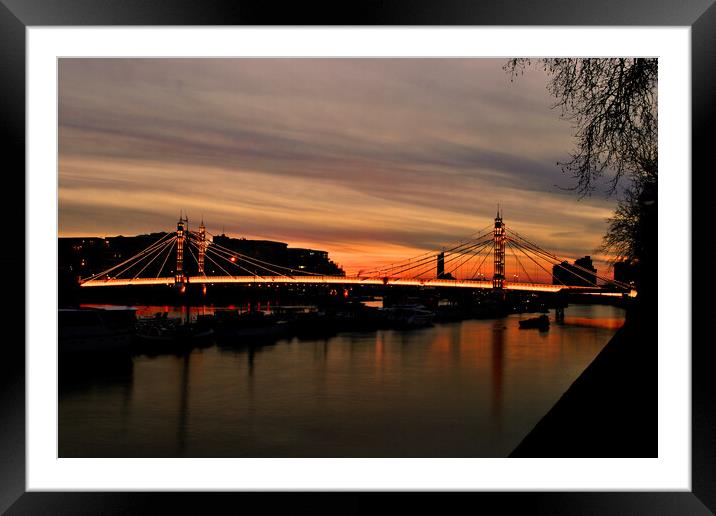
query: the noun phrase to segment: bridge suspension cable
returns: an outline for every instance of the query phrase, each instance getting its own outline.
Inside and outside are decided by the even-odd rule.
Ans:
[[[508,245],[512,245],[517,247],[523,254],[540,268],[546,272],[550,276],[552,276],[552,271],[550,271],[546,268],[538,261],[532,256],[526,252],[522,245],[515,241],[512,240],[508,242]],[[562,286],[567,286],[559,278],[555,278]]]
[[[450,254],[449,258],[444,259],[443,264],[444,267],[453,262],[456,262],[454,266],[446,272],[444,272],[445,276],[451,276],[464,266],[471,260],[477,256],[488,246],[493,242],[490,240],[481,240],[472,245],[458,251]],[[433,270],[432,267],[427,271],[421,273],[421,275]]]
[[[168,250],[165,258],[157,272],[156,278],[159,278],[168,260],[171,255],[174,248],[176,244],[176,239],[171,240],[171,245]]]
[[[257,258],[248,256],[211,241],[207,247],[213,247],[215,252],[222,252],[230,258],[234,256],[237,260],[240,259],[252,265],[272,272],[273,274],[282,276],[291,277],[291,276],[279,272],[274,269],[280,269],[296,273],[300,275],[311,275],[320,276],[323,274],[305,270],[300,270],[275,264],[261,260]],[[209,232],[206,233],[209,234],[213,237]]]
[[[257,276],[256,272],[252,272],[241,264],[237,262],[233,262],[225,257],[218,253],[213,249],[210,250],[210,246],[206,248],[205,258],[218,267],[228,276],[235,276],[230,272],[224,268],[218,260],[220,259],[229,264],[239,268],[244,271],[250,276]],[[216,261],[213,257],[217,257]]]
[[[222,258],[230,264],[236,264],[238,267],[238,261],[242,261],[246,264],[254,267],[254,273],[250,272],[249,269],[243,268],[251,274],[257,275],[257,268],[267,272],[269,275],[287,277],[287,275],[272,268],[273,267],[279,267],[271,263],[272,267],[268,266],[244,256],[239,256],[235,253],[229,253],[231,256],[226,256],[227,252],[220,249],[214,249],[210,250],[217,256]],[[237,260],[236,262],[232,261],[231,258]]]
[[[522,246],[524,251],[528,250],[540,256],[549,263],[556,266],[574,276],[598,288],[597,281],[591,281],[588,277],[593,277],[606,283],[610,283],[622,288],[631,289],[631,286],[625,283],[611,279],[595,273],[596,272],[578,264],[569,264],[569,269],[562,264],[568,261],[556,255],[545,250],[536,244],[526,239],[516,232],[508,228],[508,232],[512,235],[511,241]],[[581,275],[577,271],[582,273]]]
[[[547,269],[534,259],[536,258],[545,262],[550,266],[559,265],[561,269],[565,270],[581,280],[587,282],[593,286],[597,286],[597,284],[578,274],[574,271],[572,271],[563,267],[560,262],[545,256],[531,247],[519,241],[511,240],[511,244],[521,250],[522,253],[540,266],[547,274],[552,276],[554,280],[558,281],[561,285],[567,285],[557,277],[554,277],[553,272]]]
[[[471,279],[474,279],[481,269],[484,263],[494,250],[494,242],[491,242],[491,245],[489,245],[485,248],[490,250],[490,252],[487,252],[483,258],[478,265],[474,268],[472,273],[470,276]]]
[[[120,271],[114,274],[115,278],[119,278],[125,273],[136,266],[139,266],[145,259],[149,259],[149,262],[152,262],[158,255],[162,253],[165,248],[171,244],[174,240],[171,239],[154,248],[148,252],[141,255],[134,255],[138,258],[135,260]],[[136,279],[140,273],[136,273],[133,279]]]
[[[450,259],[445,259],[445,265],[453,261],[457,261],[456,265],[445,274],[451,275],[463,267],[467,263],[474,258],[478,257],[485,249],[490,248],[493,244],[493,240],[491,234],[487,234],[476,241],[474,246],[470,246],[469,248],[463,249],[453,254]],[[458,261],[462,257],[462,261]]]
[[[218,267],[228,276],[233,276],[230,272],[225,269],[221,264],[213,259],[209,254],[205,254],[205,258],[207,259]],[[253,274],[247,269],[239,265],[236,265],[239,267],[243,270],[250,276],[255,276],[257,275]]]
[[[480,255],[482,251],[495,245],[491,239],[480,243],[475,249],[467,251],[462,254],[465,258],[449,271],[448,270],[447,274],[451,275],[455,273],[467,263],[474,258]]]
[[[220,249],[216,249],[212,246],[207,246],[207,252],[219,259],[223,260],[227,265],[236,267],[246,272],[252,276],[264,277],[266,272],[270,276],[285,276],[285,274],[279,272],[267,266],[256,263],[236,253],[228,253]],[[250,270],[245,266],[253,266],[254,270]],[[261,269],[262,274],[259,274],[257,269]]]
[[[400,261],[389,264],[388,266],[360,271],[356,276],[365,277],[381,277],[386,275],[389,271],[405,267],[407,264],[412,263],[414,264],[421,261],[434,260],[440,252],[448,253],[457,252],[460,248],[468,245],[476,240],[488,235],[486,232],[492,225],[488,225],[468,237],[443,247],[441,251],[432,250]]]
[[[189,254],[193,259],[197,267],[197,272],[198,270],[199,272],[200,268],[199,260],[194,252],[191,247],[192,242],[198,249],[199,244],[190,241],[191,239],[186,240],[188,245],[187,245],[186,249],[188,250]],[[201,274],[205,277],[207,276],[206,275],[205,271],[201,271]]]
[[[152,259],[148,260],[146,264],[134,275],[133,279],[135,279],[155,261],[158,257],[162,255],[165,249],[173,247],[174,243],[175,243],[175,239],[168,241],[160,248],[155,252],[151,253]],[[147,255],[148,258],[151,255]]]
[[[514,246],[510,245],[509,239],[507,242],[507,246],[510,250],[516,262],[520,267],[527,277],[530,283],[534,283],[528,272],[518,257],[514,250]]]
[[[429,267],[431,270],[435,265],[436,255],[433,253],[432,255],[422,259],[417,262],[412,264],[408,264],[402,268],[396,271],[386,272],[382,275],[377,275],[373,277],[394,277],[414,269]],[[479,241],[476,242],[461,244],[459,251],[451,253],[450,258],[446,259],[444,263],[447,264],[462,256],[464,253],[477,247],[483,245],[484,242]],[[417,277],[428,271],[426,271],[419,274],[414,273],[412,277]]]
[[[165,246],[176,239],[176,235],[173,233],[166,233],[166,234],[150,245],[146,248],[140,251],[134,255],[115,265],[105,270],[88,277],[81,280],[81,283],[96,280],[99,278],[106,276],[123,266],[129,264],[129,265],[115,274],[115,277],[119,276],[127,271],[139,263],[149,255],[152,255],[156,250],[163,251]]]
[[[462,254],[481,244],[481,240],[489,236],[489,232],[474,239],[461,241],[452,247],[443,250],[439,253],[435,251],[431,251],[403,261],[384,268],[376,269],[372,271],[362,271],[360,277],[394,277],[410,270],[413,270],[422,266],[427,266],[429,271],[433,268],[438,254],[452,255],[443,262],[446,264],[454,260],[456,255],[462,256]],[[412,277],[417,277],[428,272],[426,271]],[[373,272],[375,274],[367,274]]]
[[[488,282],[475,280],[487,259],[495,254],[496,231],[489,225],[468,238],[444,247],[439,251],[430,251],[411,258],[349,276],[330,276],[318,272],[275,264],[234,250],[217,242],[206,240],[205,235],[216,236],[205,231],[203,223],[199,232],[188,230],[166,233],[144,249],[106,270],[80,281],[85,286],[148,284],[167,284],[186,281],[232,283],[249,283],[253,281],[337,283],[344,281],[349,283],[423,285],[451,286],[473,288],[490,288]],[[562,258],[542,248],[510,228],[501,225],[505,232],[500,234],[500,245],[508,248],[515,261],[515,270],[523,272],[530,283],[506,282],[503,275],[499,288],[510,288],[518,290],[556,291],[562,288],[584,288],[577,285],[586,285],[591,289],[599,289],[598,280],[630,290],[631,285],[597,275],[594,270],[575,264],[566,264]],[[198,276],[189,276],[189,270],[178,267],[177,277],[161,277],[175,248],[179,256],[179,243],[197,266]],[[555,285],[535,283],[519,255],[530,260],[550,277]],[[567,285],[563,279],[554,274],[555,269],[560,269],[580,280],[577,284]],[[226,276],[209,276],[203,266],[204,260],[222,272]],[[433,274],[438,277],[423,278],[426,274]],[[500,265],[504,268],[505,260],[503,254]],[[154,267],[161,262],[154,276]],[[150,278],[140,278],[144,274]]]

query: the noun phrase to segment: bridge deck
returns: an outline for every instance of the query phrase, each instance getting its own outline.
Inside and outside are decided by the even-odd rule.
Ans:
[[[277,276],[192,276],[187,278],[190,284],[301,284],[374,285],[413,286],[484,289],[492,289],[492,282],[481,280],[418,279],[400,278],[370,278],[331,276],[299,276],[295,277]],[[175,284],[175,277],[159,277],[161,278],[110,279],[92,280],[81,283],[82,287],[170,285]],[[505,282],[505,290],[544,292],[558,292],[562,290],[577,290],[587,293],[610,293],[604,289],[597,287],[584,287],[556,285],[536,283]]]

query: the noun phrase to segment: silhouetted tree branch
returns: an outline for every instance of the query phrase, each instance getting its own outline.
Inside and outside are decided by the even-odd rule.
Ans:
[[[638,253],[637,249],[639,238],[639,214],[638,194],[632,189],[628,189],[623,199],[619,201],[613,217],[608,220],[608,229],[603,240],[603,247],[605,251],[611,251],[614,256],[614,261],[632,261],[637,257]]]
[[[574,189],[582,196],[591,195],[599,178],[608,174],[608,194],[615,193],[621,179],[626,176],[636,183],[655,182],[658,168],[657,127],[657,83],[658,65],[656,59],[638,58],[556,58],[538,60],[550,77],[547,88],[556,99],[553,107],[561,109],[561,116],[572,122],[575,128],[576,144],[569,161],[560,164],[563,170],[578,181]],[[533,62],[529,59],[512,59],[504,67],[513,79]]]
[[[576,144],[569,161],[559,164],[564,172],[569,174],[577,181],[573,189],[582,197],[592,194],[600,178],[607,179],[607,195],[618,195],[618,204],[613,217],[608,220],[608,228],[601,248],[619,260],[626,260],[639,265],[640,298],[645,292],[652,301],[656,296],[658,135],[657,128],[657,95],[658,59],[640,58],[554,58],[536,60],[549,75],[548,90],[557,99],[553,108],[560,108],[562,118],[571,121],[575,129]],[[512,80],[534,62],[529,59],[511,59],[503,68],[511,74]],[[627,183],[620,196],[619,186]]]

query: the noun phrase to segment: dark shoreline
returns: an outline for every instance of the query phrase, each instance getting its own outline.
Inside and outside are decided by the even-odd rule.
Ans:
[[[658,456],[657,343],[656,316],[650,317],[631,312],[622,326],[599,354],[556,403],[512,452],[508,457],[551,457],[560,458],[583,457],[626,457],[637,458]]]

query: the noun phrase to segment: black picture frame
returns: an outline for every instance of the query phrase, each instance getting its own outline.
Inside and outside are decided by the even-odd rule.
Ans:
[[[4,147],[3,186],[21,205],[24,201],[25,178],[25,29],[32,26],[135,25],[548,25],[691,26],[692,58],[692,171],[706,169],[710,143],[707,133],[715,113],[711,92],[716,81],[716,7],[713,0],[594,0],[587,2],[570,0],[481,2],[465,0],[433,2],[428,0],[337,2],[330,9],[296,2],[278,7],[269,2],[219,1],[210,2],[146,0],[0,0],[0,143]],[[317,501],[312,493],[263,494],[253,493],[125,493],[25,492],[25,350],[24,329],[18,336],[4,340],[0,371],[0,510],[13,514],[101,514],[165,511],[171,505],[183,512],[206,512],[209,507],[219,507],[228,501],[233,508],[244,507],[247,502],[260,503],[264,511],[289,506],[319,511],[325,499]],[[708,514],[716,511],[716,408],[712,400],[716,388],[709,351],[710,339],[693,339],[692,346],[692,492],[551,493],[472,493],[453,496],[418,494],[409,501],[422,510],[441,511],[458,499],[476,509],[499,505],[501,513],[519,509],[539,514]],[[3,252],[0,261],[4,274],[5,291],[25,292],[25,247],[16,246],[12,252]],[[351,513],[385,507],[386,495],[377,493],[348,493],[325,505],[327,510]],[[698,176],[692,172],[692,214],[678,214],[692,217],[694,234],[708,234],[708,217],[698,217],[697,206],[703,210],[713,205],[705,189],[693,188]],[[698,254],[692,247],[692,270],[706,269],[710,249]],[[19,298],[3,296],[3,314],[18,313]],[[692,322],[705,321],[707,307],[692,300]],[[19,213],[26,213],[22,205],[5,211],[14,215],[12,231],[25,233],[25,223],[18,229]],[[11,323],[18,328],[25,328],[17,318]]]

